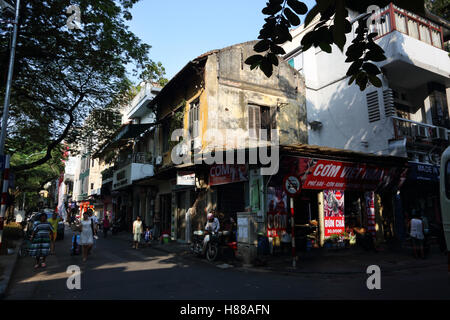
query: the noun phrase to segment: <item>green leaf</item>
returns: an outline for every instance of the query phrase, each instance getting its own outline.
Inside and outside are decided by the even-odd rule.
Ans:
[[[381,73],[381,72],[378,67],[374,64],[370,63],[364,63],[362,66],[363,69],[369,74],[373,75],[377,75]]]
[[[334,23],[333,34],[334,43],[338,46],[342,52],[346,41],[345,30],[345,20],[346,13],[345,4],[343,0],[337,0],[336,3],[336,11],[334,19]]]
[[[307,14],[305,18],[304,25],[305,29],[308,26],[319,13],[319,9],[317,5],[315,5]]]
[[[280,11],[282,10],[282,6],[279,4],[273,4],[269,3],[262,11],[263,14],[268,15],[274,15]]]
[[[300,24],[300,20],[298,16],[290,9],[289,8],[285,8],[283,12],[284,12],[284,14],[291,24],[291,25],[296,26],[297,26]]]
[[[291,9],[292,8],[298,15],[302,15],[307,13],[308,9],[305,3],[302,2],[297,0],[288,0],[287,3]]]
[[[319,45],[322,50],[328,53],[331,53],[332,51],[332,47],[330,46],[331,45],[325,42],[321,42],[320,45]]]
[[[372,51],[368,51],[365,56],[365,60],[369,60],[377,62],[383,61],[387,59],[385,55],[378,52]]]
[[[271,44],[270,47],[270,51],[275,54],[277,55],[281,55],[286,54],[285,50],[282,47],[275,44]]]
[[[373,86],[374,85],[376,87],[382,87],[382,83],[380,79],[376,76],[368,73],[367,75],[369,79]]]
[[[255,52],[263,52],[268,50],[270,46],[270,41],[266,40],[262,40],[260,41],[254,45],[254,48],[253,48]]]
[[[252,65],[256,64],[254,63],[259,63],[263,58],[263,56],[261,55],[253,55],[249,57],[245,60],[245,64]]]
[[[352,63],[348,70],[346,75],[348,76],[355,75],[360,69],[362,65],[363,61],[359,59],[359,60],[356,61]]]
[[[260,68],[266,76],[266,77],[270,78],[272,76],[273,70],[273,66],[271,62],[264,58],[261,62]]]
[[[277,66],[279,65],[279,61],[277,56],[273,53],[269,53],[266,55],[266,59],[273,65]]]

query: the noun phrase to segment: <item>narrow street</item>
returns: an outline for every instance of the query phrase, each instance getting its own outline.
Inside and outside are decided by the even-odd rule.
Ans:
[[[86,263],[81,263],[81,256],[70,256],[71,231],[67,227],[65,239],[57,242],[56,250],[57,254],[48,258],[48,265],[46,269],[33,270],[33,260],[29,257],[19,258],[7,295],[5,299],[106,299],[195,299],[207,300],[212,299],[232,300],[249,299],[255,300],[276,299],[450,299],[450,281],[444,259],[442,265],[427,268],[406,270],[382,274],[381,283],[382,290],[368,290],[366,286],[367,275],[363,274],[359,275],[286,275],[267,272],[246,271],[233,269],[221,269],[201,259],[193,257],[180,257],[150,248],[132,249],[128,242],[116,236],[110,236],[106,239],[100,238],[94,251]],[[69,265],[80,265],[82,271],[81,278],[81,290],[69,290],[66,286],[68,275],[65,271]]]

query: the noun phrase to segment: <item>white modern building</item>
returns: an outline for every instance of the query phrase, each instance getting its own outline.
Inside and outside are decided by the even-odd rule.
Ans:
[[[409,159],[409,171],[400,193],[391,205],[395,207],[396,233],[405,235],[405,227],[401,222],[414,211],[419,211],[433,221],[441,222],[439,206],[439,159],[443,151],[449,144],[450,132],[449,110],[450,86],[450,58],[444,44],[450,39],[450,23],[427,12],[424,16],[417,15],[391,4],[376,13],[375,17],[379,19],[376,25],[378,35],[374,40],[385,52],[387,59],[377,63],[381,70],[382,87],[378,88],[370,84],[363,92],[355,83],[349,85],[350,76],[345,75],[351,63],[346,63],[345,51],[352,43],[358,23],[354,21],[361,13],[349,11],[349,19],[352,24],[352,31],[348,34],[343,54],[335,44],[330,54],[312,46],[306,53],[301,51],[301,41],[304,35],[318,23],[319,16],[305,29],[303,25],[291,31],[293,41],[283,45],[286,52],[284,59],[305,76],[308,126],[308,141],[310,145],[325,146],[375,154],[400,156]]]
[[[361,92],[356,84],[348,85],[349,78],[346,74],[350,64],[345,62],[345,50],[356,36],[355,31],[358,23],[353,23],[353,31],[347,35],[346,47],[343,54],[335,45],[331,54],[313,47],[302,53],[300,43],[304,35],[311,30],[318,21],[318,17],[306,29],[302,26],[292,31],[293,41],[285,44],[284,48],[287,53],[284,58],[305,76],[306,90],[309,144],[334,147],[370,153],[396,155],[403,156],[420,163],[437,163],[441,148],[436,146],[448,145],[450,127],[448,105],[450,93],[450,54],[443,49],[443,43],[449,36],[449,23],[436,17],[425,18],[406,11],[391,4],[378,12],[384,20],[377,25],[378,36],[376,42],[384,49],[387,60],[377,63],[382,71],[382,88],[377,88],[371,85]],[[349,20],[354,19],[359,13],[349,11]]]

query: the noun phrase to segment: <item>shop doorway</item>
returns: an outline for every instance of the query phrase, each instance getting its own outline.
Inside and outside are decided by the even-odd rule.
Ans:
[[[313,246],[319,243],[319,224],[318,191],[314,190],[302,190],[300,194],[294,200],[294,215],[295,229],[296,247],[301,251],[306,251],[307,243],[309,239]]]
[[[227,221],[231,217],[236,220],[236,212],[244,212],[246,205],[248,205],[247,201],[248,197],[248,191],[247,182],[242,182],[240,183],[236,183],[221,185],[217,187],[217,208],[218,212],[223,220]]]
[[[168,233],[170,236],[171,230],[171,203],[172,199],[171,194],[162,194],[164,195],[160,195],[160,201],[161,223],[161,229],[163,233]]]
[[[186,203],[186,192],[179,192],[176,194],[177,200],[176,198],[177,208],[177,239],[181,240],[185,240],[186,217],[186,210],[187,212]]]

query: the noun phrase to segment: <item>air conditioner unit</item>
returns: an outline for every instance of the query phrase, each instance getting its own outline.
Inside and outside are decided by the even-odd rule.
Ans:
[[[161,165],[162,163],[162,156],[160,156],[156,157],[155,165],[156,164],[157,165]]]

